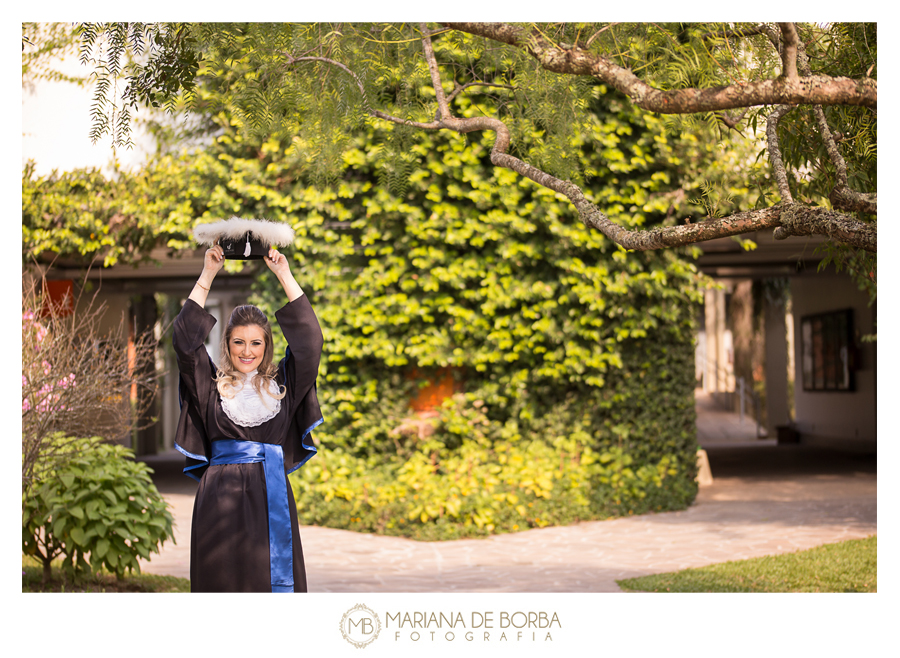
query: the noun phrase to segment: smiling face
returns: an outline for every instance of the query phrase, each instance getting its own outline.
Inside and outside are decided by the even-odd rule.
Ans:
[[[229,350],[232,363],[235,369],[245,374],[252,372],[258,368],[265,354],[265,332],[260,326],[254,325],[234,327],[229,340]]]

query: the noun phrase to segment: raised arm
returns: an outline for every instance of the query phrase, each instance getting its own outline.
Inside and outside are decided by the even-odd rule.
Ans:
[[[295,402],[300,402],[316,381],[323,344],[323,335],[318,321],[306,295],[302,295],[275,312],[275,317],[288,343],[290,358],[283,359],[285,382],[292,390]]]
[[[288,343],[291,358],[285,360],[285,381],[291,383],[296,402],[300,402],[310,388],[314,386],[323,345],[323,335],[317,319],[308,299],[291,273],[286,256],[271,248],[265,262],[277,277],[288,298],[288,303],[274,314]]]
[[[190,293],[189,298],[195,302],[201,307],[204,307],[213,280],[224,264],[224,253],[222,247],[218,245],[215,245],[206,251],[203,270],[198,280]]]
[[[274,273],[281,284],[288,298],[288,302],[292,302],[304,294],[301,288],[292,275],[287,258],[275,249],[270,247],[267,257],[264,259],[270,270]]]
[[[192,396],[199,401],[205,400],[208,393],[210,384],[215,373],[204,344],[206,339],[216,322],[215,318],[203,309],[197,302],[190,298],[185,303],[174,322],[172,344],[175,352],[178,368],[184,382]]]

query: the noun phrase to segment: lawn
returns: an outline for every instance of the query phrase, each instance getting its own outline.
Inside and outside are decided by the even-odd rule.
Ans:
[[[877,536],[872,536],[865,539],[828,544],[799,552],[728,562],[674,572],[616,581],[623,590],[646,592],[877,592]]]
[[[41,584],[42,567],[36,565],[35,561],[23,557],[22,566],[22,592],[93,592],[97,593],[174,592],[190,592],[190,581],[182,578],[147,574],[134,574],[117,581],[114,575],[103,573],[94,575],[83,583],[74,583],[66,581],[59,570],[54,566],[51,579],[46,585]]]

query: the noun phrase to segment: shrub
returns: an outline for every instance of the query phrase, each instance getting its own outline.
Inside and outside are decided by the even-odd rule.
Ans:
[[[23,492],[23,552],[43,562],[45,580],[50,576],[52,559],[63,555],[62,569],[69,576],[76,578],[105,569],[119,577],[133,570],[141,572],[137,557],[149,559],[151,551],[158,553],[160,545],[167,539],[174,539],[172,529],[173,518],[165,502],[151,481],[148,466],[133,460],[133,452],[123,446],[106,443],[98,437],[79,439],[57,435],[53,439],[62,445],[66,459],[58,461],[52,471],[42,473],[35,485]]]
[[[564,434],[528,439],[516,433],[513,427],[490,421],[483,410],[485,404],[459,395],[445,404],[435,423],[435,433],[402,455],[389,460],[380,455],[361,457],[339,448],[322,452],[291,477],[301,523],[432,540],[482,536],[627,514],[684,508],[696,494],[694,463],[671,454],[639,462],[617,445],[597,452],[595,438],[582,426]]]

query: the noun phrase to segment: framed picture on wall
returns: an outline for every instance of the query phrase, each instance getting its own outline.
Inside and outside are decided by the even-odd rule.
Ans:
[[[855,352],[853,338],[853,313],[852,309],[838,311],[801,317],[802,386],[804,391],[855,391]]]

